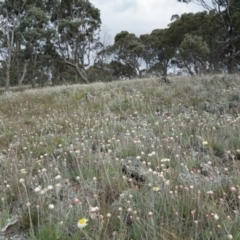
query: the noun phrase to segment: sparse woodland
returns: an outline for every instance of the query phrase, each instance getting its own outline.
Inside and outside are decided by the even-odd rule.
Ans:
[[[176,69],[175,74],[186,74],[191,75],[211,73],[235,73],[239,71],[240,34],[240,6],[238,0],[224,1],[211,0],[212,4],[208,5],[202,0],[193,1],[203,6],[203,12],[184,14],[180,16],[173,15],[166,29],[153,29],[152,32],[137,36],[124,30],[117,34],[112,42],[106,30],[101,29],[101,18],[100,11],[87,0],[74,1],[70,0],[57,1],[41,0],[1,0],[0,5],[0,18],[1,22],[0,29],[0,83],[7,91],[10,86],[17,86],[21,88],[23,84],[32,86],[59,85],[73,83],[87,83],[97,81],[105,82],[118,79],[127,79],[158,76],[166,76],[170,69]],[[181,1],[188,3],[192,1]]]

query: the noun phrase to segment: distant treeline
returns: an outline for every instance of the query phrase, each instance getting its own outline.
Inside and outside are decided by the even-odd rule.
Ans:
[[[49,84],[55,85],[62,84],[83,82],[87,83],[95,81],[110,81],[115,79],[158,76],[166,76],[170,69],[177,69],[177,73],[181,74],[184,72],[190,75],[208,73],[234,73],[239,71],[240,67],[240,2],[236,0],[212,0],[213,5],[208,5],[202,0],[193,1],[202,4],[204,11],[196,13],[190,13],[179,16],[173,15],[167,29],[155,29],[149,34],[144,34],[138,37],[133,33],[122,31],[115,36],[113,44],[106,30],[101,30],[101,20],[100,11],[87,0],[1,0],[0,5],[0,83],[7,91],[10,86],[28,84],[42,86]],[[191,2],[185,0],[179,2]]]

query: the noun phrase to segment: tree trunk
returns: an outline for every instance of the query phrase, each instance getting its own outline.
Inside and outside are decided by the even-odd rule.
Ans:
[[[162,72],[164,77],[166,77],[167,76],[168,64],[163,64],[163,71]]]
[[[78,75],[85,83],[89,83],[88,79],[85,73],[85,71],[82,71],[77,63],[76,64],[70,63],[72,62],[65,61],[66,64],[71,67],[75,68],[76,71]]]
[[[227,59],[227,70],[229,74],[235,73],[234,72],[234,46],[232,41],[233,35],[234,37],[233,31],[232,20],[230,14],[229,16],[230,21],[227,25],[228,29],[225,31],[227,31],[226,38],[226,43]]]
[[[234,72],[234,67],[235,63],[234,58],[234,51],[233,47],[234,48],[231,42],[231,40],[230,38],[228,45],[228,47],[227,47],[229,55],[227,61],[227,66],[228,72],[229,74],[233,74]]]
[[[199,73],[198,65],[196,60],[193,61],[195,74],[198,75]]]
[[[9,90],[10,80],[10,76],[11,62],[11,53],[10,53],[7,60],[6,65],[6,72],[5,87],[5,91],[8,91]]]
[[[36,74],[37,60],[37,55],[35,54],[33,61],[33,72],[32,76],[31,81],[32,88],[35,88],[36,80],[35,82]]]
[[[75,67],[76,67],[76,70],[79,76],[85,83],[89,83],[87,76],[86,77],[85,71],[82,71],[79,67],[77,63]]]
[[[142,77],[142,71],[138,68],[140,67],[136,67],[137,77],[141,79]]]
[[[9,90],[10,80],[11,63],[12,61],[12,53],[14,41],[14,33],[9,30],[8,29],[7,36],[7,49],[8,47],[7,54],[8,54],[6,62],[6,73],[5,90],[7,91]]]
[[[18,87],[21,88],[22,88],[22,83],[25,78],[27,70],[28,62],[27,60],[24,64],[23,71],[21,76],[18,80]]]
[[[15,49],[17,57],[16,55],[17,74],[17,81],[19,81],[19,78],[20,80],[22,74],[21,69],[21,64],[22,60],[18,55],[20,54],[21,48],[20,43],[18,40],[16,43],[16,49]]]
[[[191,67],[189,67],[187,63],[183,60],[184,65],[188,71],[191,76],[195,75],[194,74],[192,70],[191,71]]]

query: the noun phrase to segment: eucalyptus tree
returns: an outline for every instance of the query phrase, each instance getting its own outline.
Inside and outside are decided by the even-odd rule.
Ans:
[[[169,24],[162,37],[161,46],[166,51],[162,51],[162,55],[161,56],[163,59],[166,54],[169,56],[168,59],[168,64],[172,66],[176,66],[181,69],[183,68],[187,69],[190,74],[194,73],[188,69],[188,64],[186,64],[184,57],[186,57],[187,56],[179,53],[183,53],[182,49],[180,52],[181,44],[184,40],[185,35],[188,34],[195,35],[199,35],[199,28],[200,28],[204,13],[185,13],[180,16],[176,15],[172,16],[172,22]]]
[[[101,24],[100,11],[96,8],[87,0],[62,0],[54,11],[52,18],[52,23],[55,25],[57,30],[56,35],[56,41],[55,43],[59,53],[65,64],[74,69],[80,78],[86,83],[88,83],[88,79],[86,75],[85,68],[91,64],[92,52],[98,42],[99,38],[99,31]]]
[[[225,65],[226,65],[228,73],[233,73],[237,66],[235,59],[239,57],[239,51],[238,47],[240,30],[238,27],[238,23],[240,20],[239,16],[240,8],[240,4],[239,0],[213,0],[209,1],[203,0],[177,0],[178,2],[191,3],[189,2],[195,3],[201,5],[205,9],[209,11],[214,11],[221,26],[221,33],[222,39],[220,40],[224,43],[223,45],[223,49],[226,61]]]
[[[17,28],[18,28],[22,18],[24,17],[26,7],[29,1],[25,0],[1,0],[0,3],[0,21],[1,43],[1,55],[2,61],[4,65],[5,71],[5,89],[7,90],[9,89],[10,81],[10,73],[13,59],[15,51],[15,41]]]
[[[157,67],[160,69],[161,73],[161,75],[166,76],[167,74],[168,68],[171,67],[171,61],[175,54],[176,48],[174,44],[173,43],[173,39],[169,38],[168,37],[167,33],[167,29],[155,29],[157,30],[153,30],[151,34],[156,36],[159,40],[157,55],[158,63],[152,66],[153,70],[154,69]]]
[[[18,85],[21,86],[24,79],[27,73],[28,66],[29,60],[35,58],[39,54],[39,50],[44,44],[42,35],[45,30],[44,30],[49,22],[45,16],[45,20],[41,18],[45,15],[44,2],[45,1],[23,0],[2,0],[0,3],[0,17],[1,21],[0,28],[2,34],[1,37],[1,57],[4,62],[4,68],[6,72],[5,83],[5,87],[7,91],[10,84],[15,83],[15,79],[17,79]],[[42,9],[36,7],[37,3]],[[35,60],[34,66],[37,65]]]
[[[167,74],[168,69],[170,65],[171,60],[175,53],[174,47],[171,42],[171,39],[168,39],[166,35],[166,29],[155,29],[149,34],[141,35],[140,38],[141,41],[144,46],[145,50],[143,55],[143,59],[145,60],[148,71],[153,72],[160,75],[166,76]]]
[[[199,60],[194,62],[198,62],[198,65],[200,68],[195,68],[195,72],[202,71],[211,71],[218,72],[223,66],[224,51],[220,51],[222,50],[224,44],[222,40],[221,31],[221,27],[217,18],[215,11],[202,11],[204,12],[190,13],[186,13],[179,16],[174,15],[172,19],[173,20],[165,31],[163,39],[163,46],[170,45],[172,50],[175,51],[175,56],[172,57],[171,61],[172,65],[182,68],[188,69],[184,63],[186,56],[189,59],[185,53],[190,51],[186,51],[186,44],[181,45],[182,42],[191,41],[192,43],[195,42],[195,47],[199,46],[198,43],[204,42],[210,50],[201,55],[201,67],[199,65]],[[186,34],[191,35],[193,38],[186,37]],[[194,69],[191,69],[192,74],[194,73]],[[192,63],[192,67],[197,64]],[[196,38],[198,37],[202,38],[202,40]],[[190,72],[190,68],[186,71]],[[184,50],[183,49],[183,45],[185,45]],[[196,55],[194,58],[196,59]]]
[[[197,33],[193,34],[202,37],[203,41],[205,41],[208,46],[209,50],[209,52],[207,58],[207,71],[210,72],[216,73],[223,72],[221,71],[225,68],[224,65],[224,49],[225,45],[222,36],[221,24],[219,22],[215,11],[212,10],[208,12],[204,11],[201,19],[201,25],[198,30]]]
[[[134,34],[132,34],[126,31],[123,31],[115,35],[114,42],[114,43],[111,48],[111,50],[114,56],[115,60],[126,66],[127,66],[128,69],[133,69],[135,73],[133,74],[136,76],[141,78],[141,73],[142,73],[141,69],[141,65],[143,60],[143,55],[145,50],[143,45],[138,37]]]
[[[95,55],[94,64],[96,64],[100,66],[104,66],[104,64],[109,63],[109,55],[111,55],[110,50],[111,42],[112,44],[111,36],[109,33],[110,30],[104,26],[101,28],[101,32],[99,40],[96,46],[96,51]]]
[[[178,64],[187,69],[187,70],[192,76],[195,72],[197,74],[206,72],[206,63],[207,57],[210,51],[208,46],[205,41],[201,37],[194,35],[186,34],[183,41],[181,42],[179,51],[176,56],[178,61]]]
[[[126,79],[130,79],[136,76],[136,72],[134,68],[127,64],[125,64],[119,61],[113,60],[110,62],[110,66],[112,70],[112,74],[115,79],[121,79],[119,80]]]
[[[143,45],[145,50],[142,55],[144,60],[146,64],[146,69],[149,70],[153,64],[154,65],[157,61],[157,57],[159,42],[159,38],[154,34],[142,34],[144,35],[140,35],[140,40]]]
[[[24,66],[23,73],[26,73],[26,68],[30,60],[32,64],[31,71],[32,71],[31,78],[32,86],[35,87],[35,79],[37,78],[38,60],[43,53],[46,43],[50,36],[53,35],[53,31],[49,27],[49,19],[43,10],[37,7],[32,7],[27,10],[24,18],[21,22],[17,30],[17,32],[22,41],[21,43],[24,49]],[[19,82],[20,87],[24,78],[24,77],[23,75]],[[41,70],[44,71],[44,69]]]

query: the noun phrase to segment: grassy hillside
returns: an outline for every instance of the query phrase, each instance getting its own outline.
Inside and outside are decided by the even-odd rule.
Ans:
[[[104,84],[79,85],[4,93],[0,97],[0,239],[78,240],[83,239],[149,240],[194,239],[240,239],[240,107],[240,77],[236,75],[227,76],[199,76],[192,78],[172,78],[170,85],[156,79],[124,81]]]

